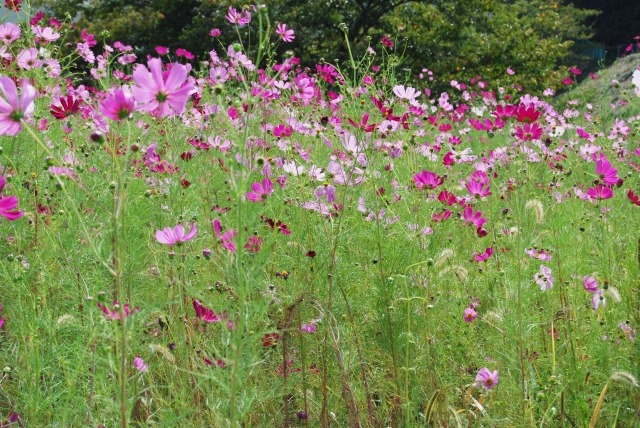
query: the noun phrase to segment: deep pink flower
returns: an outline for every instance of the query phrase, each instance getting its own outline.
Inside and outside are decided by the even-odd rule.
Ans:
[[[518,122],[525,123],[529,124],[535,122],[539,117],[541,113],[538,111],[536,111],[534,106],[530,104],[529,105],[521,104],[515,109],[514,114]]]
[[[594,200],[603,200],[608,199],[613,197],[613,191],[608,187],[607,187],[600,184],[596,186],[588,189],[586,193],[588,197]]]
[[[122,310],[120,307],[119,302],[115,301],[114,303],[113,310],[100,303],[97,304],[97,307],[104,313],[106,317],[112,320],[117,320],[121,319],[124,314],[125,318],[138,312],[139,312],[140,308],[139,306],[131,310],[129,303],[123,305]]]
[[[105,99],[99,101],[99,106],[104,116],[114,121],[118,121],[130,118],[135,108],[135,102],[132,94],[127,88],[123,87],[114,91],[110,91],[107,95]]]
[[[473,224],[476,228],[480,229],[486,222],[486,218],[482,217],[482,212],[478,211],[474,212],[471,206],[467,205],[463,211],[462,215],[463,221],[464,219],[465,224]]]
[[[634,205],[639,206],[640,206],[640,199],[639,195],[636,194],[630,189],[627,194],[628,198]]]
[[[617,170],[602,153],[595,154],[595,152],[592,157],[596,164],[596,173],[605,185],[613,185],[617,184],[620,179],[617,174]]]
[[[457,202],[457,198],[456,198],[455,194],[452,193],[446,190],[441,190],[438,196],[438,201],[439,201],[447,205],[447,206],[451,206]]]
[[[167,55],[169,51],[169,48],[167,47],[161,46],[157,46],[156,45],[155,50],[158,55],[164,56],[162,55]]]
[[[476,319],[478,315],[477,313],[473,307],[466,307],[464,311],[463,318],[465,322],[470,323]]]
[[[21,121],[33,114],[35,106],[34,102],[36,91],[34,87],[30,85],[27,79],[23,79],[20,96],[18,96],[17,88],[13,80],[8,77],[0,76],[0,89],[1,93],[0,100],[0,135],[16,136],[22,129]]]
[[[237,231],[233,230],[229,230],[222,233],[222,227],[220,222],[217,218],[213,222],[214,232],[220,241],[222,246],[228,250],[232,252],[236,252],[236,248],[233,240],[237,234]]]
[[[176,56],[181,57],[183,57],[188,60],[191,60],[195,58],[194,54],[187,50],[183,48],[179,48],[177,49],[176,50]]]
[[[295,38],[294,34],[294,30],[288,29],[286,24],[277,24],[276,34],[280,36],[281,40],[285,42],[286,43],[292,42]]]
[[[180,114],[184,111],[188,98],[195,90],[194,85],[187,80],[189,70],[183,64],[173,63],[169,72],[165,77],[162,68],[162,61],[158,58],[153,58],[148,61],[148,68],[140,63],[136,65],[133,72],[133,79],[136,85],[132,88],[135,99],[140,105],[140,109],[151,113],[159,117],[169,116],[173,112]]]
[[[395,44],[393,40],[389,38],[385,35],[383,35],[381,39],[381,43],[386,47],[392,50]]]
[[[17,197],[15,196],[4,197],[0,196],[0,215],[8,220],[12,221],[17,219],[23,216],[25,212],[16,210],[19,202]],[[4,189],[5,183],[5,179],[2,177],[0,177],[0,192]]]
[[[449,210],[445,210],[437,212],[436,212],[432,214],[432,221],[437,222],[441,222],[447,220],[451,215],[453,213]]]
[[[252,202],[262,202],[269,196],[273,193],[273,183],[268,178],[263,180],[260,182],[254,182],[252,185],[252,191],[248,192],[246,196]]]
[[[418,189],[424,189],[422,188],[430,189],[434,189],[441,185],[444,181],[444,178],[430,171],[424,170],[414,175],[414,181]]]
[[[191,227],[189,231],[185,234],[185,227],[181,224],[176,225],[174,228],[167,227],[162,230],[156,230],[155,236],[158,242],[171,246],[176,245],[180,245],[183,243],[192,239],[196,236],[197,232],[196,224],[194,223]]]
[[[583,287],[587,292],[592,293],[596,293],[598,286],[597,279],[592,276],[584,276],[582,281]]]
[[[479,370],[479,371],[476,377],[476,382],[478,386],[482,386],[488,390],[490,390],[498,384],[499,379],[497,369],[492,372],[487,368],[483,368]]]
[[[50,108],[50,112],[56,119],[63,120],[75,114],[79,111],[80,104],[80,100],[76,98],[71,95],[67,95],[66,97],[60,97],[58,102],[51,104]]]
[[[197,316],[199,318],[207,323],[215,323],[220,321],[220,318],[210,309],[201,304],[199,300],[193,299],[192,303]]]
[[[488,247],[483,253],[478,253],[474,254],[473,259],[478,262],[484,262],[488,260],[492,255],[494,253],[494,249],[492,247]]]
[[[542,133],[542,128],[539,124],[535,123],[525,123],[524,126],[518,126],[515,131],[516,136],[523,141],[540,140]]]

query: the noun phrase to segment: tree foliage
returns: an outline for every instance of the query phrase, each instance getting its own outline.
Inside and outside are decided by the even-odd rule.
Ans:
[[[285,23],[296,31],[296,39],[292,44],[280,47],[294,52],[304,65],[311,66],[323,59],[329,62],[344,62],[350,57],[346,40],[353,51],[362,54],[370,45],[379,51],[381,35],[386,35],[396,42],[392,53],[402,57],[405,66],[416,72],[426,66],[442,80],[465,79],[478,75],[491,79],[515,81],[528,90],[539,90],[556,82],[565,74],[573,40],[590,37],[585,21],[596,15],[595,11],[580,9],[558,0],[433,0],[429,2],[406,0],[273,0],[268,2],[263,28],[274,28],[277,22]],[[59,17],[66,15],[74,17],[78,28],[86,28],[97,35],[108,29],[108,42],[117,40],[133,45],[140,54],[151,53],[156,45],[167,46],[173,50],[182,47],[205,59],[208,52],[218,44],[207,35],[212,28],[222,29],[222,35],[219,40],[225,46],[238,40],[238,30],[243,37],[250,36],[246,28],[237,29],[224,19],[229,6],[242,7],[243,2],[235,0],[136,0],[41,0],[44,5]],[[258,40],[254,31],[245,48],[251,53],[258,49]],[[516,70],[516,76],[505,75],[507,67]]]

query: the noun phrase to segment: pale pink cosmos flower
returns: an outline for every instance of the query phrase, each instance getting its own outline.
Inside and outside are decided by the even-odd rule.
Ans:
[[[41,44],[52,42],[60,38],[60,34],[50,27],[43,28],[37,25],[32,27],[32,31],[35,36],[35,42],[38,43],[43,43]]]
[[[197,232],[196,224],[195,223],[191,226],[189,231],[185,233],[185,227],[181,224],[176,225],[174,228],[167,227],[162,230],[156,230],[155,236],[158,242],[171,246],[176,245],[180,245],[183,243],[192,239],[196,236]]]
[[[158,58],[153,58],[148,61],[148,68],[140,63],[136,65],[132,74],[135,85],[132,89],[135,99],[140,105],[141,110],[150,112],[159,117],[169,116],[173,113],[180,114],[184,111],[188,98],[195,90],[194,85],[187,80],[188,70],[186,66],[176,63],[172,64],[170,72],[165,76],[162,69],[162,61]]]
[[[114,303],[113,310],[104,305],[100,303],[97,304],[97,306],[105,315],[108,319],[115,320],[120,320],[124,316],[125,318],[136,313],[140,311],[140,307],[139,306],[131,310],[129,303],[123,305],[121,310],[119,302],[115,301]]]
[[[123,87],[109,92],[104,100],[99,100],[99,105],[103,115],[112,120],[118,121],[131,118],[133,112],[135,107],[135,102],[133,95],[127,87]]]
[[[133,364],[136,369],[137,370],[141,372],[145,372],[148,370],[148,366],[140,356],[138,354],[134,360]]]
[[[19,38],[21,34],[21,30],[19,26],[10,22],[8,22],[0,25],[0,41],[5,44],[8,45]]]
[[[35,106],[34,102],[36,91],[34,87],[30,85],[28,79],[22,79],[21,95],[18,95],[17,88],[12,79],[0,75],[0,135],[16,136],[22,129],[22,120],[32,115],[34,111]]]
[[[35,48],[28,48],[30,49],[25,49],[20,52],[17,57],[16,60],[19,67],[26,70],[39,67],[41,65],[41,61],[38,58],[38,50]]]
[[[534,279],[536,283],[542,291],[548,290],[553,287],[554,279],[551,269],[543,265],[540,266],[540,271],[534,275]]]
[[[482,386],[488,390],[490,390],[498,384],[499,379],[497,370],[491,371],[487,367],[480,369],[476,377],[476,382],[478,386]]]
[[[542,261],[546,261],[551,260],[551,256],[548,251],[543,249],[539,249],[534,247],[535,248],[525,249],[525,253],[530,256],[537,259]]]
[[[606,299],[604,295],[604,290],[602,289],[598,289],[593,293],[592,302],[591,300],[593,310],[598,310],[601,305],[603,307],[606,306]]]
[[[397,85],[393,87],[393,91],[396,96],[401,99],[405,99],[409,101],[413,101],[417,99],[421,94],[421,92],[412,87],[406,87],[403,85]]]
[[[285,42],[285,43],[289,43],[293,41],[295,38],[294,34],[294,30],[290,29],[287,29],[287,25],[285,24],[277,24],[276,34],[280,36],[281,40]]]

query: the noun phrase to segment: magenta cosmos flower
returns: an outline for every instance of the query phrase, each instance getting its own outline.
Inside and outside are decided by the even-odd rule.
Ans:
[[[136,307],[132,310],[128,303],[124,304],[121,309],[119,302],[115,301],[112,309],[103,304],[99,303],[98,302],[97,306],[105,315],[109,319],[114,320],[118,320],[122,318],[123,315],[126,318],[140,311],[140,306]]]
[[[18,219],[24,215],[24,211],[17,211],[16,209],[18,205],[18,198],[15,196],[4,197],[0,196],[0,215],[8,220],[12,221]],[[2,177],[0,177],[0,192],[2,191],[5,185],[5,179]]]
[[[288,29],[286,24],[277,24],[276,34],[280,36],[281,40],[285,42],[285,43],[289,43],[292,42],[295,38],[294,34],[294,30]]]
[[[614,194],[611,188],[599,184],[596,186],[588,189],[586,193],[589,198],[593,200],[603,200],[612,198]]]
[[[269,196],[273,193],[273,183],[268,178],[263,180],[260,182],[254,182],[252,185],[252,191],[249,191],[246,196],[252,202],[262,202]]]
[[[483,368],[479,370],[479,371],[476,377],[476,382],[478,386],[482,386],[488,390],[490,390],[498,384],[499,379],[497,370],[491,371],[487,368]]]
[[[207,323],[215,323],[220,321],[220,318],[210,309],[206,307],[197,299],[192,299],[192,303],[197,316],[199,318]]]
[[[35,105],[34,102],[36,91],[34,87],[30,85],[27,79],[23,79],[20,96],[18,93],[17,88],[13,80],[4,76],[0,76],[0,89],[1,93],[0,100],[0,135],[16,136],[22,129],[21,120],[33,114]]]
[[[194,238],[197,233],[196,224],[193,224],[188,232],[185,233],[185,229],[182,224],[178,224],[173,228],[167,227],[162,230],[157,230],[155,235],[158,242],[171,246],[175,245],[179,245]]]
[[[125,87],[124,87],[108,93],[105,99],[98,102],[103,115],[112,120],[118,121],[130,118],[135,107],[135,102],[132,93]]]
[[[132,76],[136,85],[132,88],[135,99],[141,110],[150,112],[154,115],[160,117],[170,116],[173,112],[180,114],[184,111],[188,98],[195,90],[194,85],[187,81],[188,71],[185,66],[177,63],[172,64],[168,74],[163,74],[163,63],[158,57],[148,60],[148,68],[140,63],[135,66]]]

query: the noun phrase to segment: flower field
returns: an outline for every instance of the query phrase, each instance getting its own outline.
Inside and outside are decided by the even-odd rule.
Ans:
[[[449,92],[432,92],[433,74],[425,67],[414,80],[400,79],[391,35],[343,65],[323,63],[307,69],[292,55],[277,57],[273,47],[295,39],[295,26],[267,24],[258,8],[230,9],[225,19],[239,27],[250,27],[264,43],[252,59],[242,39],[230,47],[218,44],[219,30],[212,28],[207,61],[198,62],[189,51],[156,47],[156,55],[145,58],[123,43],[102,44],[84,30],[70,57],[62,55],[70,25],[35,13],[19,23],[0,23],[0,261],[0,426],[317,427],[507,426],[566,427],[631,426],[640,422],[640,348],[636,336],[640,315],[640,69],[632,73],[632,84],[605,113],[590,99],[557,100],[552,91],[530,95],[515,87],[495,87],[481,75],[467,82],[451,82]],[[84,69],[70,67],[71,59],[81,59]]]

